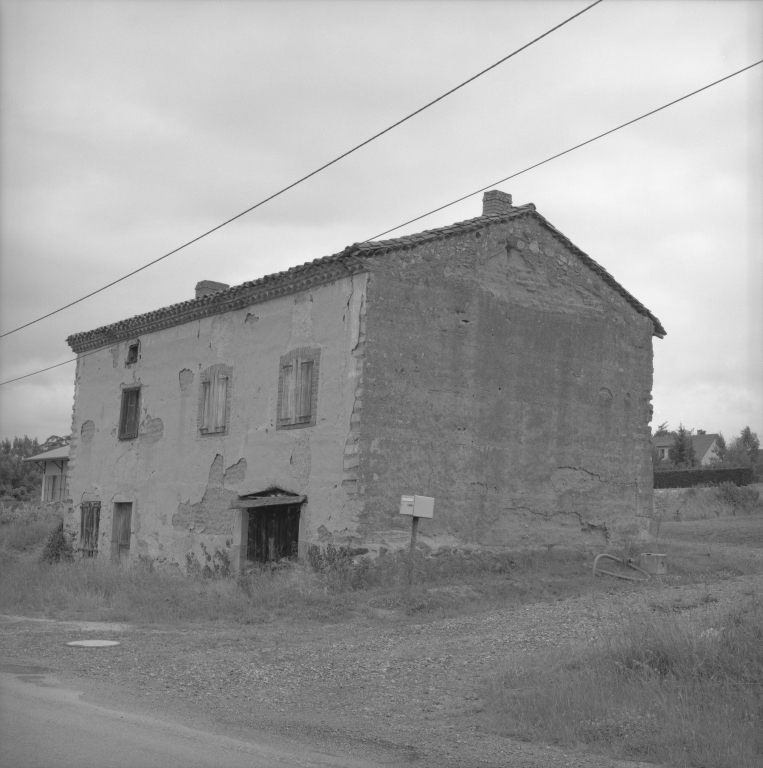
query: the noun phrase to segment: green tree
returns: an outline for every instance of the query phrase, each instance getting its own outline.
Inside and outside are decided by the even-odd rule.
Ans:
[[[23,501],[39,498],[42,480],[42,473],[39,467],[34,463],[23,463],[23,459],[41,452],[40,446],[37,440],[25,436],[22,438],[14,437],[13,441],[6,439],[0,442],[0,496],[8,496]]]
[[[675,468],[691,468],[697,464],[692,437],[691,430],[686,429],[682,424],[680,424],[673,442],[668,452],[669,459]]]
[[[666,436],[670,434],[668,427],[668,422],[664,422],[658,426],[654,436],[657,437],[662,436]]]
[[[760,442],[756,433],[752,432],[749,426],[745,426],[737,439],[741,447],[743,447],[747,454],[752,464],[754,464],[758,458],[760,447]]]
[[[723,457],[722,466],[733,467],[752,467],[754,481],[759,482],[763,479],[763,456],[760,450],[760,443],[757,435],[747,425],[740,434],[731,441]]]
[[[726,454],[727,450],[725,439],[722,433],[719,432],[716,441],[714,453],[717,461],[722,463]]]

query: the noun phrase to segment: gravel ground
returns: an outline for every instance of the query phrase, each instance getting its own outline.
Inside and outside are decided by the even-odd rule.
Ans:
[[[762,591],[763,575],[730,578],[705,585],[679,586],[654,582],[611,594],[602,594],[418,624],[387,611],[372,626],[349,623],[329,625],[200,626],[163,629],[75,622],[58,622],[7,617],[0,623],[0,656],[6,663],[43,665],[61,677],[119,690],[146,710],[167,713],[240,737],[256,731],[331,746],[398,765],[539,768],[625,766],[641,765],[541,745],[514,741],[489,733],[490,718],[482,698],[486,685],[506,663],[527,658],[549,649],[592,644],[610,628],[649,612],[674,612],[689,621],[728,609],[735,603]],[[86,637],[117,639],[122,643],[112,648],[83,650],[66,647],[65,642]]]

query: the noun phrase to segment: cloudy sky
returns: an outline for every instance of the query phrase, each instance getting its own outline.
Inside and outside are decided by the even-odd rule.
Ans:
[[[5,332],[116,279],[256,203],[439,95],[585,7],[582,2],[375,2],[115,1],[0,1],[1,325]],[[763,58],[763,2],[633,2],[606,0],[568,25],[389,134],[256,211],[123,283],[48,319],[0,340],[0,382],[73,358],[65,337],[192,297],[196,281],[210,279],[235,284],[330,254],[485,186]],[[669,336],[655,340],[654,421],[734,435],[747,423],[763,437],[763,65],[628,128],[499,186],[519,204],[530,202],[660,318]],[[67,434],[70,428],[74,368],[72,364],[0,387],[0,436]],[[480,215],[480,194],[401,230],[411,233]]]

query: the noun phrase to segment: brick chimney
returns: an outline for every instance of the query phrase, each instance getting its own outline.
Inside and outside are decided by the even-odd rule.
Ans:
[[[512,203],[512,196],[499,190],[491,190],[483,193],[483,216],[506,214],[513,210]]]
[[[197,299],[207,295],[213,294],[222,291],[226,290],[231,287],[227,284],[208,280],[204,280],[196,284],[195,291]]]

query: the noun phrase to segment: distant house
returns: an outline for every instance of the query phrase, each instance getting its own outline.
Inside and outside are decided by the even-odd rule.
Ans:
[[[43,479],[41,501],[46,502],[64,502],[68,497],[68,479],[69,444],[23,459],[24,462],[35,462],[43,471]]]
[[[715,451],[719,435],[714,433],[710,434],[703,433],[701,434],[692,435],[695,457],[700,465],[709,465],[712,459],[716,456]],[[657,450],[661,459],[669,460],[669,450],[675,439],[675,432],[670,434],[652,437],[652,443]]]

